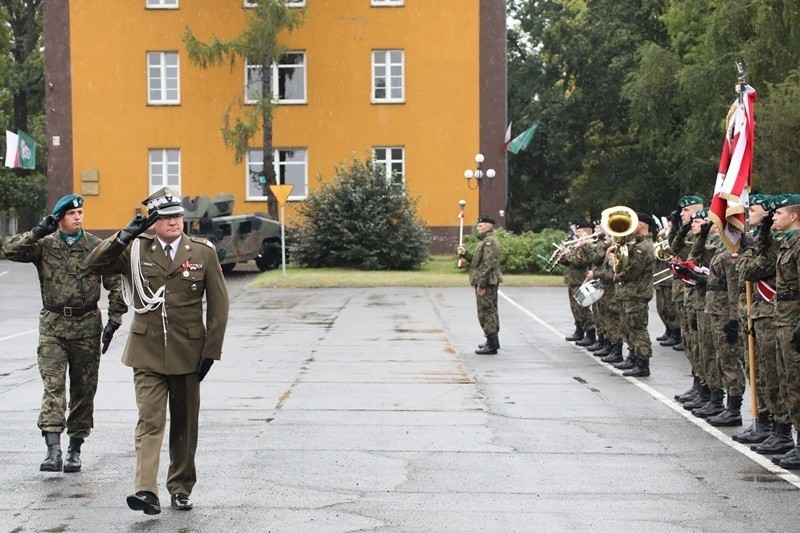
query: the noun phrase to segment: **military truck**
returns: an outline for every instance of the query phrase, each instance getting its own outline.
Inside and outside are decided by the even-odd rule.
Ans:
[[[184,230],[187,235],[206,238],[215,246],[220,263],[224,272],[232,272],[238,263],[245,263],[252,258],[260,271],[277,268],[281,265],[282,255],[281,250],[280,223],[261,213],[240,215],[232,215],[234,203],[233,194],[219,194],[211,198],[207,196],[197,196],[193,199],[187,195],[182,198],[184,209]]]

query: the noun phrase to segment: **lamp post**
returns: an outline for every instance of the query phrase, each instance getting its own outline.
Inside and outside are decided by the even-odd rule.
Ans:
[[[491,188],[493,180],[496,174],[495,170],[491,168],[484,171],[483,168],[484,157],[482,153],[477,153],[474,158],[476,165],[476,170],[468,169],[464,171],[464,177],[466,178],[469,189],[481,189],[484,185],[486,189]],[[479,190],[479,214],[482,214],[481,201],[480,203],[481,195]]]

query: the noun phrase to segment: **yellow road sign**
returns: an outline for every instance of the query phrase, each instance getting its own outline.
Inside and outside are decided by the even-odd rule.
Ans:
[[[273,194],[276,198],[280,206],[284,206],[293,189],[293,185],[289,184],[282,185],[270,185],[269,187]]]

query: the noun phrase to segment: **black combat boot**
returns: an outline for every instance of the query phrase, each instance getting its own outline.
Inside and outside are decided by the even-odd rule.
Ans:
[[[592,330],[587,330],[584,338],[580,340],[575,342],[576,346],[586,347],[591,345],[596,342],[596,333],[594,329],[590,329]]]
[[[710,390],[707,384],[703,383],[699,392],[696,398],[683,403],[683,408],[687,410],[691,410],[699,408],[705,405],[709,401],[710,397]]]
[[[81,446],[84,441],[78,438],[70,437],[69,445],[63,467],[63,471],[66,473],[73,472],[79,472],[81,469],[81,461],[80,456],[81,450]]]
[[[605,342],[604,346],[598,350],[593,352],[593,355],[600,357],[604,357],[608,355],[614,350],[614,345],[607,337],[604,342]]]
[[[794,450],[794,442],[792,438],[792,424],[774,423],[772,435],[760,444],[755,444],[751,446],[751,450],[763,455],[774,454],[783,454]]]
[[[586,347],[587,350],[591,352],[596,352],[603,348],[606,344],[606,338],[602,335],[598,334],[596,341],[592,344]]]
[[[649,359],[642,358],[637,356],[635,366],[627,371],[623,372],[623,376],[634,377],[646,377],[650,376]]]
[[[627,357],[621,362],[614,365],[615,368],[622,370],[629,370],[635,366],[636,361],[637,357],[634,350],[629,350]]]
[[[676,351],[685,351],[685,348],[683,343],[682,340],[677,343],[673,345],[672,344],[672,349]]]
[[[663,334],[655,339],[657,341],[663,341],[672,336],[672,330],[668,328],[667,328]]]
[[[40,467],[40,471],[53,472],[61,472],[63,464],[62,459],[62,452],[60,444],[60,433],[51,433],[49,432],[44,434],[45,440],[47,447],[47,456],[41,464]]]
[[[685,392],[681,394],[675,394],[674,399],[680,403],[684,403],[688,401],[693,400],[699,394],[701,386],[701,381],[698,376],[694,376],[693,381],[693,385]]]
[[[475,351],[476,354],[483,355],[492,355],[497,354],[497,350],[499,346],[498,334],[491,334],[487,336],[487,341],[485,345],[481,348]]]
[[[792,470],[800,469],[800,445],[795,446],[794,453],[789,452],[783,456],[783,458],[777,463],[780,467]]]
[[[679,344],[681,341],[681,333],[680,329],[676,329],[671,331],[671,335],[667,338],[663,340],[658,343],[662,346],[673,346]]]
[[[692,410],[693,415],[700,418],[708,418],[719,414],[725,409],[724,404],[724,390],[711,390],[709,400],[706,404],[698,408]]]
[[[580,325],[576,325],[576,328],[572,335],[565,337],[565,340],[572,342],[582,340],[584,337],[585,333],[583,329]]]
[[[724,411],[717,415],[707,419],[707,422],[713,426],[718,427],[723,427],[742,426],[742,421],[741,410],[742,400],[742,396],[733,396],[729,395],[727,401],[727,406]]]
[[[610,353],[606,356],[601,359],[601,361],[612,364],[618,363],[623,361],[622,350],[622,343],[620,342],[613,345]]]
[[[733,435],[732,438],[736,441],[745,444],[756,444],[764,442],[772,433],[772,424],[770,420],[770,413],[766,411],[758,414],[758,417],[754,419],[750,427],[745,432]]]

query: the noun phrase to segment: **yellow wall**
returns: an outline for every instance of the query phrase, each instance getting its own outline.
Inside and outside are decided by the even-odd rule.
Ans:
[[[411,194],[420,197],[420,214],[430,226],[457,226],[458,199],[467,199],[467,220],[473,220],[477,213],[477,192],[468,190],[462,173],[478,150],[478,0],[407,0],[404,8],[371,8],[368,0],[308,0],[306,24],[282,40],[292,49],[306,51],[308,104],[277,107],[274,124],[274,146],[307,148],[309,189],[316,188],[317,176],[332,177],[334,167],[354,155],[363,160],[374,146],[404,146],[406,179]],[[233,68],[226,64],[205,71],[190,64],[181,40],[182,29],[188,25],[202,41],[213,35],[225,40],[239,33],[249,10],[242,8],[242,0],[180,0],[179,10],[146,10],[144,0],[70,0],[70,13],[75,191],[81,191],[80,172],[86,168],[100,171],[100,196],[86,196],[89,229],[113,229],[126,224],[140,200],[148,195],[148,148],[179,148],[181,152],[181,193],[189,195],[235,194],[237,214],[265,210],[264,202],[245,202],[245,164],[234,165],[232,151],[224,147],[220,133],[223,113],[231,101],[242,96],[244,77],[241,61]],[[405,51],[405,104],[370,104],[372,49],[399,48]],[[180,55],[180,106],[147,106],[146,51],[178,51]],[[294,212],[291,203],[286,213],[291,221]],[[253,148],[260,146],[260,136],[252,141]]]

